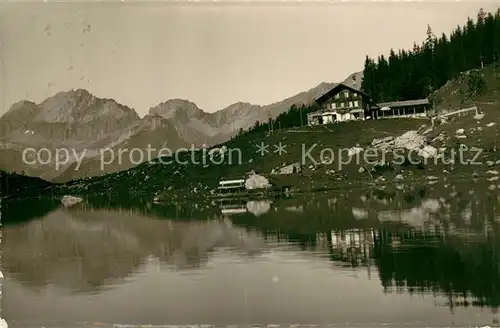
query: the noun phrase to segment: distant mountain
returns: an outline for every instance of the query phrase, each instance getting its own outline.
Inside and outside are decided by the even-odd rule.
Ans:
[[[210,121],[210,113],[207,113],[198,108],[196,104],[187,100],[179,99],[171,99],[156,106],[150,109],[149,115],[156,115],[166,119],[172,124],[179,136],[189,144],[197,145],[201,145],[205,143],[211,143],[212,139],[218,132],[218,126]]]
[[[167,143],[172,148],[184,147],[188,144],[178,136],[171,124],[160,116],[147,116],[141,119],[135,111],[110,99],[99,99],[85,90],[80,89],[59,93],[38,104],[26,101],[16,103],[0,120],[0,168],[7,171],[22,173],[29,176],[36,176],[47,180],[58,181],[71,179],[78,177],[99,175],[132,167],[136,164],[135,159],[130,160],[130,155],[126,154],[101,170],[101,149],[131,149],[135,147],[146,148],[148,144],[159,149]],[[71,158],[66,165],[57,168],[53,157],[45,165],[48,153],[41,153],[43,164],[34,157],[27,158],[28,164],[23,158],[23,150],[28,148],[40,149],[47,148],[55,158],[57,149],[69,149],[70,155],[85,156],[83,163],[76,172],[77,158]]]
[[[159,154],[160,149],[169,149],[173,151],[182,148],[189,148],[190,144],[180,137],[172,123],[168,120],[162,117],[155,115],[146,115],[145,117],[123,131],[119,131],[115,134],[108,136],[107,139],[101,140],[89,145],[87,155],[79,167],[77,162],[73,162],[66,166],[57,176],[52,179],[53,182],[65,182],[80,177],[87,177],[96,176],[126,170],[142,162],[156,158]],[[140,149],[144,157],[141,159],[140,152],[134,153],[132,149]],[[99,151],[108,148],[112,149],[112,151]]]
[[[206,113],[191,101],[180,99],[171,99],[161,103],[149,110],[149,114],[141,119],[134,110],[111,99],[101,99],[82,89],[60,92],[38,104],[25,100],[16,103],[0,119],[0,169],[10,172],[16,172],[38,177],[51,181],[62,182],[77,178],[100,175],[127,169],[137,164],[141,158],[129,153],[132,148],[158,150],[165,147],[172,151],[182,148],[199,147],[204,144],[213,145],[225,142],[238,133],[241,129],[245,130],[254,125],[256,121],[264,122],[288,110],[293,105],[310,104],[319,96],[331,89],[336,83],[322,83],[309,90],[272,104],[263,106],[242,102],[238,102],[213,113]],[[56,168],[55,158],[45,164],[40,163],[32,164],[23,162],[23,151],[28,148],[47,148],[54,155],[57,148],[69,149],[74,156],[62,167]],[[114,149],[116,159],[102,168],[101,152],[105,149]],[[362,77],[362,71],[351,75],[343,82],[359,88]],[[77,160],[81,155],[84,159],[79,167]],[[118,158],[118,150],[122,150],[122,156]],[[152,151],[151,156],[155,156],[158,152]],[[32,156],[29,161],[36,160]]]
[[[41,137],[53,139],[58,142],[75,139],[82,140],[88,138],[92,139],[123,128],[140,119],[135,111],[110,99],[101,99],[91,95],[87,90],[79,89],[59,93],[47,99],[38,105],[28,101],[22,101],[15,104],[10,109],[0,120],[0,137],[6,137],[15,132],[20,132],[24,135],[33,135],[37,140]],[[24,131],[15,131],[24,128]]]

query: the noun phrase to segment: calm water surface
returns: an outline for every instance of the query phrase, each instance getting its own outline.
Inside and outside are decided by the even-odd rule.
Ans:
[[[500,220],[500,194],[487,184],[469,183],[442,183],[417,187],[401,186],[393,190],[368,189],[325,193],[280,200],[247,200],[225,203],[153,204],[147,201],[113,201],[93,200],[70,209],[61,208],[57,202],[40,201],[2,203],[4,222],[2,241],[4,282],[1,317],[5,318],[11,327],[103,327],[115,324],[150,325],[171,324],[242,324],[370,326],[460,326],[497,325],[497,308],[500,303],[500,244],[498,224]]]

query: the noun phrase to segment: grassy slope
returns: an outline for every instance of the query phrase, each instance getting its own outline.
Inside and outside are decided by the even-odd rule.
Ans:
[[[485,81],[487,86],[487,91],[482,95],[474,99],[469,99],[465,96],[462,108],[477,105],[488,108],[494,108],[499,109],[500,89],[500,62],[497,62],[481,69],[477,69],[473,71],[478,71]],[[472,70],[470,71],[464,72],[458,77],[449,81],[441,88],[436,91],[433,96],[435,97],[436,101],[437,109],[446,111],[450,109],[455,110],[461,107],[461,92],[465,93],[467,90],[468,77]]]
[[[329,165],[315,165],[307,159],[301,174],[284,176],[270,175],[272,169],[301,160],[303,146],[307,149],[317,143],[315,150],[310,153],[319,162],[321,149],[330,148],[336,153],[340,149],[347,149],[358,144],[362,147],[368,146],[373,139],[392,135],[397,136],[409,130],[418,129],[421,125],[429,122],[425,120],[400,119],[345,123],[322,127],[310,128],[306,127],[283,131],[276,131],[271,135],[264,133],[251,134],[225,143],[230,152],[224,164],[216,165],[207,160],[208,167],[202,164],[142,164],[130,170],[88,180],[77,180],[67,185],[65,192],[104,193],[121,192],[125,194],[134,193],[159,193],[171,191],[175,194],[212,189],[217,186],[218,180],[222,178],[235,178],[243,176],[252,170],[267,176],[277,185],[288,185],[305,190],[354,182],[360,180],[371,179],[370,172],[358,173],[359,167],[354,163],[339,171],[337,161]],[[263,142],[270,146],[269,150],[274,151],[273,145],[280,143],[286,144],[286,153],[281,155],[272,152],[263,156],[256,153],[257,145]],[[185,153],[180,160],[191,160],[191,153]],[[238,164],[238,149],[240,150],[242,161]],[[334,174],[325,175],[326,171],[330,171],[335,170]],[[196,158],[199,163],[202,159]]]

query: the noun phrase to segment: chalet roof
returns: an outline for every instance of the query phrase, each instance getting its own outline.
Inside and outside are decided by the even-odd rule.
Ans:
[[[401,107],[411,106],[420,105],[424,105],[429,104],[429,99],[425,98],[423,99],[412,100],[400,101],[388,102],[382,103],[378,103],[377,106],[381,108],[386,107],[394,108]]]
[[[340,83],[336,85],[331,89],[322,95],[316,98],[316,102],[320,104],[324,102],[328,99],[336,94],[341,91],[346,90],[360,94],[370,99],[369,95],[358,89],[354,88],[342,83]]]

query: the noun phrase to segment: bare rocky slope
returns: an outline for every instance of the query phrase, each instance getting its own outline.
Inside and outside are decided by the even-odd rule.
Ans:
[[[134,110],[111,99],[100,99],[81,89],[58,93],[39,104],[24,100],[15,104],[0,119],[0,169],[57,182],[65,182],[76,178],[96,176],[128,169],[157,155],[157,151],[148,151],[148,149],[158,150],[167,147],[170,151],[193,146],[198,147],[204,144],[212,145],[224,142],[238,133],[241,129],[245,130],[254,125],[256,121],[266,121],[271,117],[275,117],[287,110],[293,105],[310,104],[317,97],[333,87],[334,83],[321,83],[316,87],[276,103],[264,106],[238,102],[214,113],[206,113],[191,101],[180,99],[172,99],[157,105],[149,110],[149,114],[141,119]],[[344,82],[359,88],[362,77],[362,71],[351,75]],[[29,156],[23,159],[23,152],[30,147],[37,151],[46,147],[49,151],[42,152],[40,158]],[[139,153],[130,154],[132,148],[141,149],[143,154],[151,154],[142,158]],[[60,165],[56,164],[56,149],[61,149],[59,161]],[[102,162],[102,153],[113,157]],[[118,156],[121,149],[123,156]],[[79,166],[79,158],[83,158]]]

